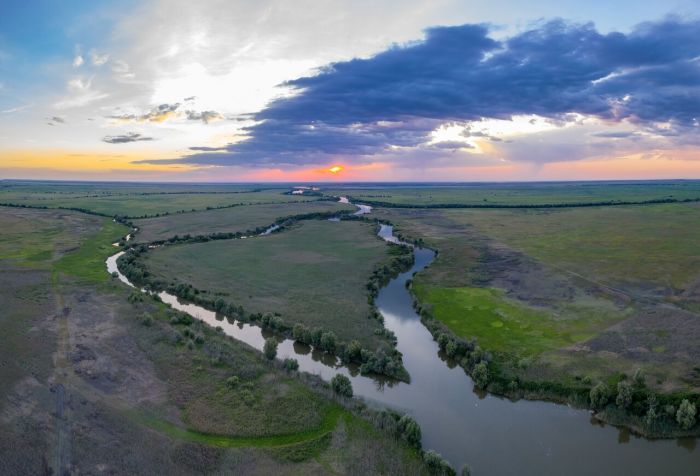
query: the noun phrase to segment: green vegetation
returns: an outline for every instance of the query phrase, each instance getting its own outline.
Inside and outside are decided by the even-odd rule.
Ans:
[[[268,360],[274,360],[277,354],[277,350],[278,344],[277,340],[273,337],[271,337],[267,339],[266,338],[263,349],[263,353]]]
[[[416,280],[413,289],[420,302],[431,303],[436,318],[445,323],[454,334],[463,338],[477,337],[480,345],[489,350],[505,353],[511,353],[521,357],[527,357],[577,342],[593,335],[590,329],[597,323],[590,318],[560,319],[550,311],[535,308],[504,296],[504,292],[498,289],[469,287],[449,288],[427,286]]]
[[[178,215],[174,215],[131,221],[139,229],[135,236],[135,241],[148,243],[161,240],[166,240],[174,236],[197,235],[209,235],[215,233],[231,233],[244,232],[261,227],[266,227],[284,217],[313,213],[322,213],[354,210],[354,207],[330,201],[308,201],[306,202],[242,206],[230,208]]]
[[[164,304],[121,286],[104,286],[110,278],[103,267],[106,254],[115,250],[110,243],[125,227],[98,217],[63,211],[1,208],[0,222],[13,225],[0,230],[0,297],[2,304],[3,344],[0,348],[0,406],[3,410],[3,431],[0,440],[0,466],[11,474],[37,474],[46,471],[46,462],[87,474],[100,464],[131,473],[250,473],[252,464],[278,474],[325,472],[331,466],[340,473],[361,473],[357,463],[361,461],[363,470],[378,474],[388,467],[400,474],[427,474],[429,470],[412,447],[397,442],[371,423],[371,412],[359,409],[351,399],[343,407],[336,402],[327,386],[312,376],[288,371],[294,365],[269,362],[256,351],[226,337],[189,316],[169,310]],[[37,224],[38,231],[29,226],[20,234],[22,224]],[[98,280],[95,265],[104,277]],[[53,431],[45,431],[48,421]]]
[[[338,189],[329,188],[322,191],[327,195],[346,195],[353,201],[384,206],[395,206],[440,207],[463,206],[484,207],[517,206],[569,205],[599,203],[634,202],[676,200],[700,200],[700,183],[696,181],[648,181],[646,182],[594,183],[579,182],[524,184],[463,184],[432,186],[395,186],[379,189],[374,188]]]
[[[6,182],[0,189],[0,204],[9,204],[34,207],[59,208],[78,210],[109,216],[121,216],[133,218],[190,212],[194,210],[255,204],[302,202],[319,199],[319,197],[300,195],[286,195],[287,188],[272,188],[264,189],[247,186],[200,186],[152,185],[141,188],[135,185],[122,189],[120,185],[105,185],[102,189],[92,184],[79,184],[61,187],[62,191],[51,191],[42,183],[16,182]]]
[[[249,315],[259,313],[263,316],[268,313],[279,316],[288,327],[299,322],[310,329],[318,329],[318,342],[312,343],[336,347],[337,343],[330,333],[321,341],[322,334],[331,332],[345,340],[357,339],[365,348],[389,347],[385,340],[374,334],[374,330],[381,328],[381,323],[375,319],[368,319],[373,313],[368,301],[368,292],[365,288],[366,279],[377,265],[388,258],[388,247],[374,236],[373,226],[362,222],[303,221],[283,233],[244,240],[232,240],[159,248],[145,253],[143,261],[148,272],[170,290],[180,284],[190,285],[212,297],[240,307]]]
[[[347,376],[340,374],[336,374],[331,380],[331,386],[334,392],[339,395],[349,398],[353,397],[353,390],[351,382]]]

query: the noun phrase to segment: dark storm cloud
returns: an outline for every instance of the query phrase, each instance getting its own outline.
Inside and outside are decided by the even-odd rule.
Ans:
[[[508,119],[517,114],[536,114],[561,122],[571,121],[574,112],[616,122],[626,120],[643,129],[661,122],[672,124],[667,135],[697,133],[697,119],[700,113],[700,22],[671,19],[639,25],[629,34],[618,33],[600,34],[592,24],[574,24],[557,20],[499,42],[489,37],[487,25],[469,25],[428,29],[424,41],[392,48],[373,57],[331,64],[314,76],[301,78],[285,83],[298,91],[295,96],[275,101],[253,117],[258,123],[245,129],[249,139],[229,146],[225,152],[206,152],[183,157],[180,161],[204,164],[298,164],[325,161],[329,155],[371,155],[386,152],[392,146],[416,146],[429,141],[429,133],[439,124],[489,118]]]
[[[111,136],[105,136],[101,141],[112,144],[119,144],[135,142],[144,141],[150,141],[155,140],[151,137],[143,136],[142,134],[130,132],[123,135]]]

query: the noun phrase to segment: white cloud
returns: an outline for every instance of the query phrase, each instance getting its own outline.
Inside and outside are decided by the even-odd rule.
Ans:
[[[72,64],[74,68],[78,68],[84,64],[84,58],[82,57],[83,56],[79,54],[74,57]]]
[[[108,62],[110,57],[109,54],[100,54],[94,49],[93,48],[90,52],[90,56],[91,62],[94,66],[101,66]]]

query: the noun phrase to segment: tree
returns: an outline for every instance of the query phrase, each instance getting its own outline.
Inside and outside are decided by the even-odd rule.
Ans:
[[[484,389],[488,385],[489,379],[488,365],[485,361],[481,361],[475,365],[472,373],[472,377],[477,388]]]
[[[402,438],[406,440],[411,445],[417,448],[421,448],[421,443],[422,433],[419,424],[408,414],[402,416],[398,423],[398,428],[401,434]]]
[[[696,417],[696,406],[688,400],[684,399],[681,403],[676,414],[676,420],[682,429],[687,430],[691,428],[695,425]]]
[[[600,382],[590,390],[589,395],[590,401],[593,408],[601,408],[605,406],[608,400],[608,395],[606,386],[601,382]]]
[[[632,401],[632,391],[631,387],[629,383],[625,381],[620,381],[617,386],[618,392],[616,398],[616,403],[618,407],[623,408],[627,408]]]
[[[351,361],[361,361],[362,347],[358,340],[352,340],[349,344],[347,349],[347,353],[348,357]]]
[[[331,380],[331,386],[335,393],[349,398],[353,396],[353,391],[351,382],[347,376],[340,374],[336,374]]]
[[[277,340],[273,337],[269,337],[271,338],[266,339],[264,345],[263,350],[264,356],[270,360],[274,360],[277,354],[277,349],[278,345]]]
[[[335,351],[336,345],[336,339],[337,341],[335,334],[331,331],[323,332],[320,339],[320,347],[327,352],[332,353]]]
[[[454,476],[456,473],[454,469],[443,459],[441,455],[433,450],[423,451],[422,455],[424,464],[428,467],[431,473],[435,475]]]
[[[296,323],[293,327],[292,333],[294,340],[299,341],[297,342],[307,343],[305,338],[309,332],[307,327],[300,323]]]
[[[635,372],[633,379],[636,385],[642,388],[645,384],[645,376],[643,371],[641,368],[637,368]]]

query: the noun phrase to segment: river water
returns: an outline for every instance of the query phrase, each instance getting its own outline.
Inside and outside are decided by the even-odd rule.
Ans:
[[[438,347],[414,310],[406,282],[434,259],[434,251],[414,247],[415,262],[411,270],[401,274],[380,290],[375,303],[385,319],[385,326],[396,334],[405,365],[411,376],[411,384],[359,375],[356,368],[342,366],[336,358],[279,336],[278,358],[294,357],[298,360],[301,371],[317,374],[327,381],[340,372],[351,379],[355,395],[363,397],[369,404],[387,406],[412,415],[422,426],[424,448],[437,450],[458,470],[467,463],[475,475],[686,475],[700,475],[700,451],[696,447],[696,439],[652,440],[637,437],[624,430],[595,423],[589,411],[552,403],[521,400],[517,402],[476,391],[471,380],[460,367],[451,365],[441,357]],[[159,295],[165,303],[215,327],[220,326],[224,333],[261,350],[265,339],[273,335],[256,326],[234,321],[161,291]],[[116,262],[122,251],[106,260],[109,273],[116,271],[121,282],[133,286],[117,269]],[[382,225],[378,235],[388,241],[397,242],[390,226]],[[371,207],[358,206],[358,214],[371,213]]]

